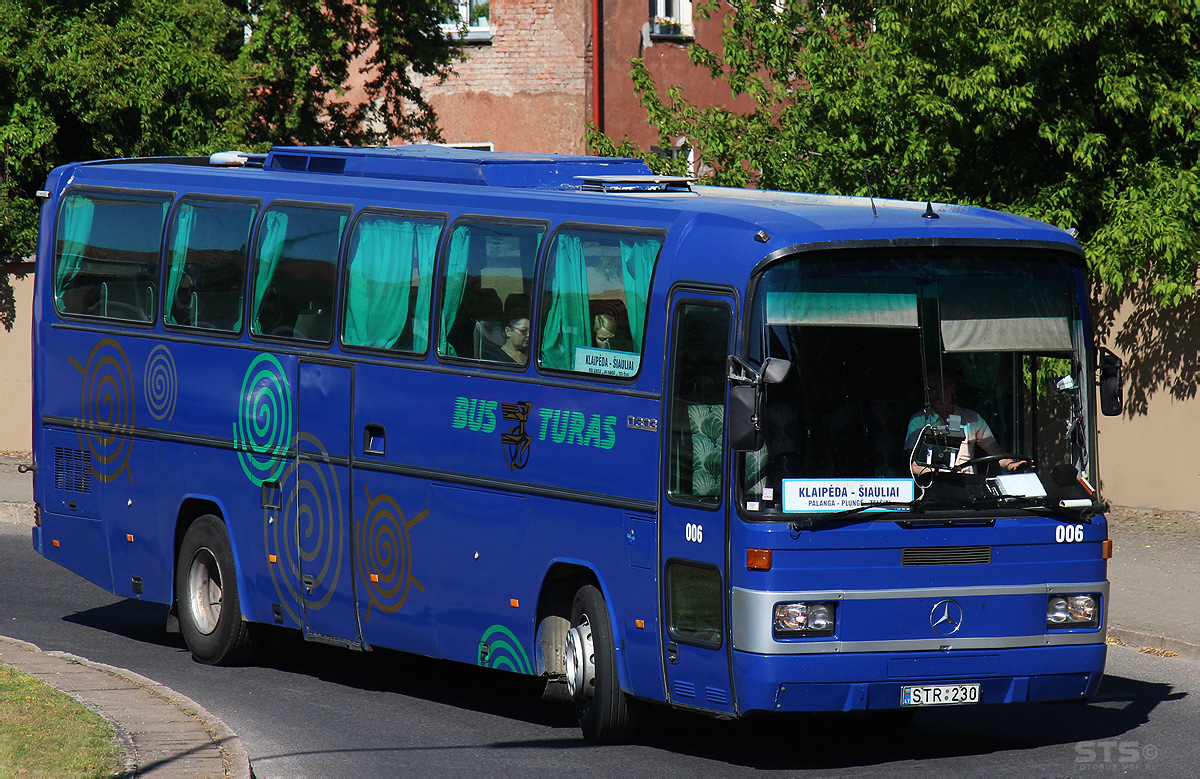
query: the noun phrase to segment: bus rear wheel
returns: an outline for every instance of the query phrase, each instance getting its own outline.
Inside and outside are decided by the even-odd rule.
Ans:
[[[579,589],[574,598],[571,615],[571,627],[567,634],[565,651],[568,690],[572,696],[580,726],[586,740],[597,744],[626,742],[632,737],[635,727],[634,705],[620,689],[616,668],[615,647],[608,609],[601,593],[593,585],[585,585]]]
[[[211,665],[235,665],[246,661],[254,652],[256,635],[252,625],[243,621],[238,598],[232,551],[223,522],[217,516],[205,515],[198,518],[186,531],[177,560],[175,579],[175,591],[181,633],[195,660]]]

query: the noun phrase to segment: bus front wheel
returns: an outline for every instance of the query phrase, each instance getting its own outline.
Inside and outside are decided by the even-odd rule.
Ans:
[[[216,665],[234,665],[245,661],[252,655],[255,645],[253,627],[242,620],[238,598],[232,551],[223,521],[212,515],[205,515],[198,518],[186,531],[177,561],[175,580],[175,591],[181,633],[194,658],[201,663]]]
[[[616,668],[615,647],[608,609],[601,593],[593,585],[585,585],[579,589],[574,598],[571,615],[571,628],[567,634],[565,651],[567,683],[585,739],[593,743],[619,743],[631,739],[635,726],[633,704],[620,689]]]

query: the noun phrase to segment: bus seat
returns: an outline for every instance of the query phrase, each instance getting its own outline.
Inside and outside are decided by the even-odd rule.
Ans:
[[[477,320],[474,327],[473,348],[473,354],[476,359],[489,359],[488,355],[493,352],[498,351],[502,348],[505,342],[502,324],[496,320]]]

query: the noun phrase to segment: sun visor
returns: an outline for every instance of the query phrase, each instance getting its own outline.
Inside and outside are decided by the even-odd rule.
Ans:
[[[878,280],[864,286],[859,279],[854,279],[861,287],[857,290],[791,291],[768,292],[766,299],[766,314],[768,322],[773,325],[842,326],[886,328],[915,328],[919,327],[917,298],[911,282],[903,286],[898,284],[892,289]]]
[[[1068,298],[1060,287],[1036,279],[1003,277],[949,277],[941,281],[940,311],[943,346],[946,352],[1040,352],[1071,351],[1072,345]]]

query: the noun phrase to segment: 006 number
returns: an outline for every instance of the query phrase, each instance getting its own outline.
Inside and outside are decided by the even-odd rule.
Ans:
[[[690,523],[685,525],[685,539],[689,542],[702,543],[703,539],[703,530],[702,525]]]

